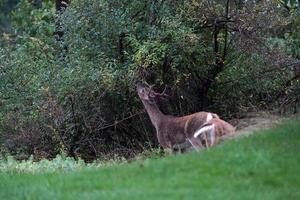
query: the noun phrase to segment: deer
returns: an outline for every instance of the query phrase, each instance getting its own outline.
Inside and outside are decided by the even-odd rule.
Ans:
[[[164,99],[169,96],[165,94],[166,89],[161,93],[157,93],[153,90],[153,86],[149,86],[148,84],[137,83],[136,87],[138,95],[144,106],[149,116],[152,123],[155,128],[158,141],[164,150],[173,152],[172,148],[176,145],[181,144],[188,142],[191,144],[194,149],[199,150],[203,148],[202,141],[201,137],[194,137],[194,134],[207,122],[213,119],[219,119],[219,116],[217,114],[203,111],[184,116],[175,116],[167,115],[161,112],[157,104],[157,100],[160,98]]]
[[[232,125],[227,122],[223,120],[218,118],[208,120],[206,123],[204,123],[200,129],[195,132],[194,137],[195,138],[202,138],[205,142],[205,146],[207,147],[211,147],[217,144],[221,141],[233,136],[235,132],[235,129]]]

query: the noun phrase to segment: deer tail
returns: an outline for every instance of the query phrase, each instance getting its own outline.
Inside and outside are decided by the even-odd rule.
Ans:
[[[210,131],[214,129],[214,124],[210,124],[210,125],[205,126],[201,128],[194,133],[194,138],[196,138],[200,135],[208,131]]]
[[[220,118],[217,114],[212,113],[212,117],[217,119],[221,119]]]
[[[213,119],[213,114],[212,113],[208,113],[207,115],[206,122],[211,121],[209,120]]]

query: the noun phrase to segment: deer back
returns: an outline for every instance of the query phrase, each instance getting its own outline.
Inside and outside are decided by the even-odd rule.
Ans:
[[[212,119],[206,123],[209,124],[214,124],[215,126],[216,132],[216,136],[218,137],[231,136],[235,133],[235,129],[232,125],[225,121],[220,119]]]
[[[212,125],[214,126],[213,133],[209,133],[212,134],[214,134],[215,140],[216,141],[212,144],[209,145],[211,146],[217,144],[221,141],[222,141],[228,138],[233,136],[235,132],[235,128],[232,125],[225,121],[220,119],[211,119],[207,123],[206,122],[204,126],[208,126]]]
[[[186,116],[188,119],[185,124],[185,134],[187,138],[193,138],[194,133],[202,127],[208,120],[208,115],[211,115],[212,119],[213,118],[219,117],[216,114],[207,112],[199,112]],[[209,120],[211,119],[210,117]]]

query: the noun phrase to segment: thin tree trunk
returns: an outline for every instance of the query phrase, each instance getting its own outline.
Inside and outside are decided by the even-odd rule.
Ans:
[[[55,31],[54,36],[57,41],[60,42],[63,47],[58,54],[58,60],[65,62],[67,57],[68,47],[65,43],[63,38],[64,34],[63,24],[62,17],[63,12],[65,11],[70,3],[70,0],[56,0],[56,14]]]
[[[214,46],[215,62],[211,67],[205,79],[202,83],[199,92],[199,98],[201,99],[202,103],[202,107],[205,107],[208,103],[208,98],[207,96],[210,88],[215,79],[219,73],[223,71],[224,67],[224,63],[227,55],[228,43],[228,27],[227,23],[229,15],[229,4],[230,0],[227,0],[225,10],[224,16],[226,19],[225,25],[224,22],[220,22],[216,20],[214,23],[214,35],[213,33]],[[224,43],[223,48],[221,51],[220,46],[218,39],[219,35],[222,30],[224,31]]]
[[[57,17],[56,22],[56,29],[55,34],[54,34],[57,40],[59,40],[63,37],[64,33],[63,29],[62,31],[62,27],[61,16],[62,14],[66,9],[70,2],[70,0],[56,0],[56,13]]]

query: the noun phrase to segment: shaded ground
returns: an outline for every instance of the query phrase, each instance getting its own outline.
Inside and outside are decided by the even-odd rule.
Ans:
[[[236,127],[236,135],[239,136],[243,136],[251,134],[256,132],[260,130],[271,128],[277,125],[290,117],[285,117],[267,112],[252,112],[254,113],[249,113],[243,118],[237,119],[233,119],[229,121],[232,125]]]

